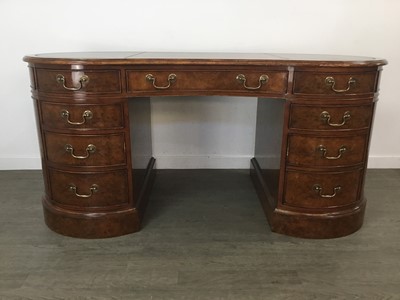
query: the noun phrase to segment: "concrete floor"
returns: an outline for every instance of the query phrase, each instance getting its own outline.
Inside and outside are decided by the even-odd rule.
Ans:
[[[288,237],[270,232],[247,171],[239,170],[189,170],[176,172],[162,171],[158,174],[142,231],[135,234],[111,239],[87,240],[65,237],[52,232],[44,225],[40,201],[43,185],[40,171],[0,171],[0,299],[222,299],[400,299],[400,170],[370,170],[367,175],[366,194],[368,201],[365,223],[361,230],[351,236],[328,240],[311,240]]]

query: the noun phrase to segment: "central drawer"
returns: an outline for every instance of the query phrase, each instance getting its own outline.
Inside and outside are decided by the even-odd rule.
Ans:
[[[275,71],[261,70],[257,71],[251,70],[239,70],[231,71],[217,70],[213,71],[197,70],[177,70],[171,67],[171,70],[127,70],[127,93],[144,92],[164,93],[191,92],[214,93],[223,92],[241,93],[272,94],[285,94],[287,89],[287,81],[288,73],[285,71]]]
[[[125,142],[124,133],[104,135],[78,135],[62,134],[50,132],[45,132],[45,138],[47,157],[50,162],[58,164],[74,166],[92,166],[96,167],[126,165]]]

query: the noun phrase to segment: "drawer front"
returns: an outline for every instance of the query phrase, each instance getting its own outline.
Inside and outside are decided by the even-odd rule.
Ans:
[[[290,123],[289,128],[317,130],[335,130],[358,129],[364,129],[369,128],[372,120],[373,110],[373,106],[372,104],[360,106],[337,106],[332,105],[322,106],[310,106],[293,104],[295,105],[291,105]]]
[[[289,137],[288,148],[288,155],[287,160],[290,165],[313,167],[327,167],[348,166],[363,163],[365,150],[367,143],[367,136],[363,135],[346,137],[317,137],[301,135],[293,135]]]
[[[305,173],[292,171],[288,171],[286,175],[285,186],[284,204],[290,206],[306,208],[333,208],[348,205],[358,201],[359,197],[359,190],[361,185],[362,175],[362,170],[337,173]]]
[[[303,72],[295,72],[294,77],[294,86],[293,90],[294,94],[323,94],[338,95],[342,94],[344,95],[359,94],[374,93],[376,90],[376,84],[377,72],[347,73],[325,73]]]
[[[129,198],[127,172],[124,170],[110,171],[106,173],[71,173],[50,169],[49,174],[52,200],[60,204],[81,207],[101,207],[125,204],[129,202]]]
[[[136,71],[127,71],[127,88],[128,92],[162,92],[167,93],[191,91],[224,92],[230,91],[235,92],[251,92],[264,94],[282,94],[286,93],[287,87],[287,72],[283,71],[247,71],[243,70],[235,71],[223,71],[219,70],[213,71],[205,71],[199,70],[185,71],[173,70],[169,71],[151,70],[144,71],[140,70]]]
[[[61,70],[37,69],[37,80],[38,90],[43,92],[66,93],[82,92],[93,93],[121,93],[121,85],[120,70],[113,70],[95,71],[89,70],[81,71]]]
[[[45,139],[47,151],[47,157],[49,161],[54,163],[73,166],[110,166],[125,165],[126,163],[125,143],[124,134],[96,135],[73,135],[45,132]]]
[[[124,128],[123,108],[123,104],[103,105],[78,105],[64,104],[45,102],[40,102],[41,107],[42,123],[46,128],[63,129],[86,129],[109,128]]]

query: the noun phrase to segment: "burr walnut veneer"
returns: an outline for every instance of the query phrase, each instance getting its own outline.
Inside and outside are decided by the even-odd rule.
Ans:
[[[28,62],[41,149],[45,191],[43,202],[45,221],[51,229],[64,235],[87,238],[97,238],[117,236],[138,231],[153,180],[155,160],[152,156],[150,112],[150,96],[222,95],[258,97],[255,153],[250,165],[250,173],[272,231],[293,236],[312,238],[329,238],[347,235],[359,229],[362,224],[366,201],[363,195],[363,188],[374,109],[377,100],[380,71],[386,60],[361,57],[314,55],[206,53],[162,53],[120,52],[116,53],[61,53],[26,56],[24,60]]]

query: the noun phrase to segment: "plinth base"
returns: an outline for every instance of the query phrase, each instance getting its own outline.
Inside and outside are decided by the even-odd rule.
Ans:
[[[104,213],[84,213],[60,209],[51,205],[46,198],[42,199],[45,221],[48,227],[52,230],[60,234],[73,237],[86,238],[105,238],[119,236],[135,232],[140,229],[140,222],[137,210],[133,208],[123,210]]]

